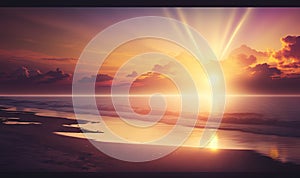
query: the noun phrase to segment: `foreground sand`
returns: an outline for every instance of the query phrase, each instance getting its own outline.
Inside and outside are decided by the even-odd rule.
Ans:
[[[181,147],[174,152],[164,158],[149,162],[139,163],[133,163],[116,160],[105,155],[92,146],[90,142],[85,139],[69,137],[55,134],[52,132],[80,132],[79,128],[64,127],[63,124],[76,124],[75,120],[63,118],[38,116],[31,112],[11,111],[6,111],[0,108],[0,116],[2,121],[0,125],[0,171],[37,171],[82,172],[93,171],[126,171],[175,172],[188,172],[192,171],[201,172],[207,172],[216,171],[220,172],[253,171],[276,171],[274,172],[282,171],[295,172],[300,170],[300,166],[289,163],[282,163],[260,155],[252,151],[238,150],[221,150],[213,151],[205,149]],[[9,125],[2,123],[8,118],[19,118],[18,122],[38,122],[42,124],[15,124]]]

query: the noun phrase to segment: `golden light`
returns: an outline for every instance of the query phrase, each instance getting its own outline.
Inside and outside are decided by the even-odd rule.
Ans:
[[[210,45],[220,61],[226,59],[226,55],[229,53],[231,45],[232,45],[234,40],[241,28],[245,23],[247,19],[250,15],[252,9],[247,7],[245,11],[241,16],[238,9],[233,9],[229,12],[225,10],[223,14],[221,14],[213,10],[218,10],[212,8],[211,10],[215,12],[207,14],[204,10],[203,12],[199,11],[197,15],[197,19],[205,18],[208,15],[214,15],[215,19],[212,24],[211,22],[206,22],[208,26],[210,26],[209,30],[203,29],[203,23],[197,22],[200,23],[194,26],[199,29],[198,30],[204,34]],[[177,7],[176,11],[180,21],[184,23],[189,24],[189,19],[183,9]],[[164,11],[167,17],[172,17],[171,13],[166,10]],[[229,13],[228,19],[224,19],[224,14]],[[186,31],[189,35],[191,34],[189,30]]]
[[[240,21],[236,27],[234,31],[231,35],[230,38],[227,43],[221,54],[221,56],[219,56],[219,60],[222,60],[227,52],[228,52],[229,46],[231,45],[234,38],[247,18],[249,16],[251,9],[248,8]],[[227,35],[229,35],[228,33]]]
[[[218,150],[218,146],[219,140],[217,133],[210,142],[207,147],[208,148],[209,148],[213,151],[217,151]]]
[[[278,147],[273,147],[270,149],[270,153],[269,153],[271,158],[274,159],[278,159],[279,157],[279,152],[277,148]]]

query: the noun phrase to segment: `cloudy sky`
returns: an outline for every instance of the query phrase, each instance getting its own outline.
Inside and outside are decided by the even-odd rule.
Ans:
[[[297,22],[300,18],[300,10],[296,8],[225,8],[124,8],[0,8],[0,15],[1,26],[0,31],[0,94],[70,94],[72,87],[72,78],[77,61],[84,48],[95,35],[109,26],[126,19],[141,16],[163,16],[177,19],[196,29],[206,40],[220,61],[224,74],[228,94],[300,94],[300,26]],[[108,93],[114,76],[120,71],[116,81],[121,89],[131,80],[135,79],[132,85],[132,91],[137,93],[158,92],[172,93],[177,91],[174,82],[169,77],[153,72],[143,72],[152,70],[169,73],[174,80],[182,80],[182,69],[174,62],[150,55],[141,57],[125,66],[126,61],[139,54],[149,52],[161,52],[173,57],[185,66],[192,75],[197,86],[205,91],[209,85],[200,64],[195,63],[195,59],[183,48],[167,41],[156,39],[138,39],[122,45],[112,52],[101,67],[97,76],[93,76],[82,78],[81,82],[91,82],[93,77],[97,77],[96,84],[97,93]]]

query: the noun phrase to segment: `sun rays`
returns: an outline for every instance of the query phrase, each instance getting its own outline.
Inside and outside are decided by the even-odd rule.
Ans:
[[[220,60],[224,60],[223,59],[225,55],[228,51],[229,48],[232,43],[233,39],[234,39],[238,32],[241,28],[244,23],[249,15],[251,11],[251,9],[249,8],[247,8],[245,13],[243,15],[237,26],[236,26],[234,31],[231,35],[222,52],[218,59]],[[231,33],[229,32],[224,36],[230,35],[228,33]]]
[[[198,26],[194,24],[197,29],[200,33],[203,28],[207,29],[211,32],[209,36],[202,34],[204,38],[208,40],[209,44],[215,53],[219,60],[224,60],[229,51],[232,44],[235,38],[239,33],[239,32],[251,14],[252,8],[245,8],[243,9],[232,9],[230,10],[218,9],[218,11],[213,11],[217,9],[212,9],[211,15],[216,17],[212,26],[211,23],[213,22],[205,21],[208,14],[207,10],[202,12],[200,11],[194,14],[199,20],[199,25]],[[168,9],[162,9],[166,17],[177,18],[184,23],[189,24],[189,20],[188,15],[184,9],[180,8],[176,8],[174,12]],[[187,34],[191,35],[191,33],[187,28],[186,31]],[[220,14],[220,11],[225,12]],[[178,27],[173,27],[176,28]]]

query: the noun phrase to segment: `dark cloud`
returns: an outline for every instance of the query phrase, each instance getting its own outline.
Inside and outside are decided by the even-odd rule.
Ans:
[[[50,71],[44,74],[37,75],[32,77],[34,80],[38,80],[39,83],[52,83],[66,79],[70,79],[71,75],[72,74],[67,74],[63,71],[58,68],[54,71]]]
[[[289,73],[291,74],[287,74],[287,78],[296,79],[300,79],[300,74],[298,73]]]
[[[1,80],[4,81],[18,83],[43,83],[52,83],[66,79],[71,79],[71,74],[66,73],[58,68],[54,71],[49,71],[45,73],[42,73],[41,71],[37,69],[37,70],[30,69],[24,66],[23,66],[14,71],[10,74],[5,76],[6,77],[2,76]]]
[[[287,36],[281,40],[283,45],[282,49],[272,52],[260,52],[245,45],[233,50],[228,59],[222,62],[223,67],[227,84],[228,93],[243,93],[266,94],[300,94],[300,63],[299,59],[300,55],[300,48],[299,46],[300,38],[295,36]]]
[[[283,48],[279,51],[275,53],[274,57],[280,59],[289,58],[293,58],[300,59],[300,36],[287,36],[281,39],[283,46]]]
[[[100,89],[104,87],[106,88],[110,88],[112,84],[113,77],[107,74],[98,74],[97,76],[95,75],[88,77],[84,77],[80,80],[78,81],[81,83],[90,83],[94,81],[96,81],[95,86],[96,84],[96,88],[100,87]]]
[[[239,89],[242,93],[265,94],[295,94],[299,93],[300,89],[300,74],[292,74],[288,77],[281,78],[282,72],[281,70],[266,63],[262,64],[258,64],[253,67],[249,67],[245,69],[242,76],[239,76],[234,79],[231,82],[235,84],[235,87]]]
[[[295,62],[287,64],[285,64],[279,65],[283,68],[291,68],[289,69],[294,68],[299,68],[300,66],[300,60],[299,62]]]
[[[136,71],[132,71],[132,73],[127,75],[126,77],[129,77],[133,78],[138,76],[138,73]]]
[[[272,57],[276,59],[278,64],[278,66],[283,72],[284,70],[284,77],[294,77],[293,73],[300,73],[300,36],[287,36],[281,39],[282,44],[282,48],[278,51],[274,53]]]
[[[264,64],[258,64],[254,67],[251,68],[250,66],[248,69],[249,74],[250,72],[251,77],[259,80],[263,80],[273,78],[277,78],[281,77],[279,76],[282,72],[278,69],[276,67],[272,67],[266,63],[262,63]]]
[[[41,76],[43,75],[41,71],[39,70],[31,70],[26,67],[23,66],[19,68],[10,74],[9,79],[32,79],[37,76]]]
[[[113,80],[113,77],[109,76],[111,75],[105,74],[98,74],[96,80],[96,82],[109,82]]]
[[[85,77],[78,81],[81,82],[86,83],[96,81],[97,83],[99,82],[103,82],[112,81],[113,79],[114,78],[107,74],[99,74],[97,75],[98,76],[94,75],[90,77]]]
[[[45,73],[42,73],[39,69],[34,70],[24,66],[23,66],[8,74],[0,75],[0,81],[1,85],[0,92],[17,93],[25,93],[23,92],[32,93],[42,93],[54,91],[62,92],[66,92],[67,89],[70,93],[70,90],[72,82],[72,75],[64,72],[58,68],[52,72],[52,70]]]

